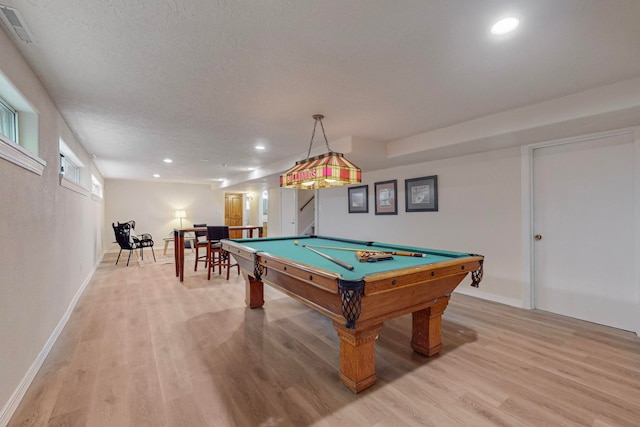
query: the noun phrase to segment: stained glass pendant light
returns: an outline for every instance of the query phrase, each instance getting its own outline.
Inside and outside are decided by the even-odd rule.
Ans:
[[[313,117],[315,121],[308,152],[306,159],[298,161],[293,167],[280,176],[280,187],[284,188],[307,189],[315,189],[338,186],[356,184],[361,182],[361,170],[343,156],[343,154],[334,152],[330,149],[322,121],[324,116],[316,113]],[[318,122],[320,124],[328,152],[324,154],[309,158]]]

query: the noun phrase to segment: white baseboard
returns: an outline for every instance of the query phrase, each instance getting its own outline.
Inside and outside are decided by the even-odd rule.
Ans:
[[[454,293],[459,293],[465,295],[476,297],[481,299],[490,301],[511,306],[520,308],[524,308],[523,301],[484,292],[481,291],[475,288],[459,287],[454,290]]]
[[[90,282],[96,270],[102,261],[104,254],[103,254],[74,296],[63,316],[40,352],[22,379],[18,386],[0,412],[0,426],[4,427],[7,426],[11,418],[42,365],[69,319],[79,299]]]

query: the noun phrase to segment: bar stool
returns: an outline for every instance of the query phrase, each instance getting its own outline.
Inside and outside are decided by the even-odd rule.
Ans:
[[[240,274],[240,269],[238,263],[231,264],[231,255],[227,252],[222,250],[220,240],[229,238],[229,226],[207,226],[207,233],[209,245],[208,250],[208,281],[211,277],[211,270],[217,266],[218,268],[218,273],[220,274],[223,267],[227,269],[226,279],[229,280],[231,267],[236,266],[238,270],[238,274]]]
[[[205,269],[208,264],[208,248],[207,231],[195,231],[195,245],[195,262],[194,271],[197,271],[198,262],[205,262]],[[207,227],[207,224],[193,224],[194,228]],[[202,255],[199,254],[200,249],[204,250],[205,253]]]

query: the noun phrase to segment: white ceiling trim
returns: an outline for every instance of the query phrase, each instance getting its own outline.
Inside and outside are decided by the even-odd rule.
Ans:
[[[387,156],[390,158],[418,153],[433,149],[535,128],[640,106],[640,78],[637,78],[536,104],[503,112],[417,135],[387,144]]]

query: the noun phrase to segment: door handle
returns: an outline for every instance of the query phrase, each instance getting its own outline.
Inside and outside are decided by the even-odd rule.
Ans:
[[[536,234],[534,237],[535,240],[538,241],[542,240],[542,235],[540,234]]]

